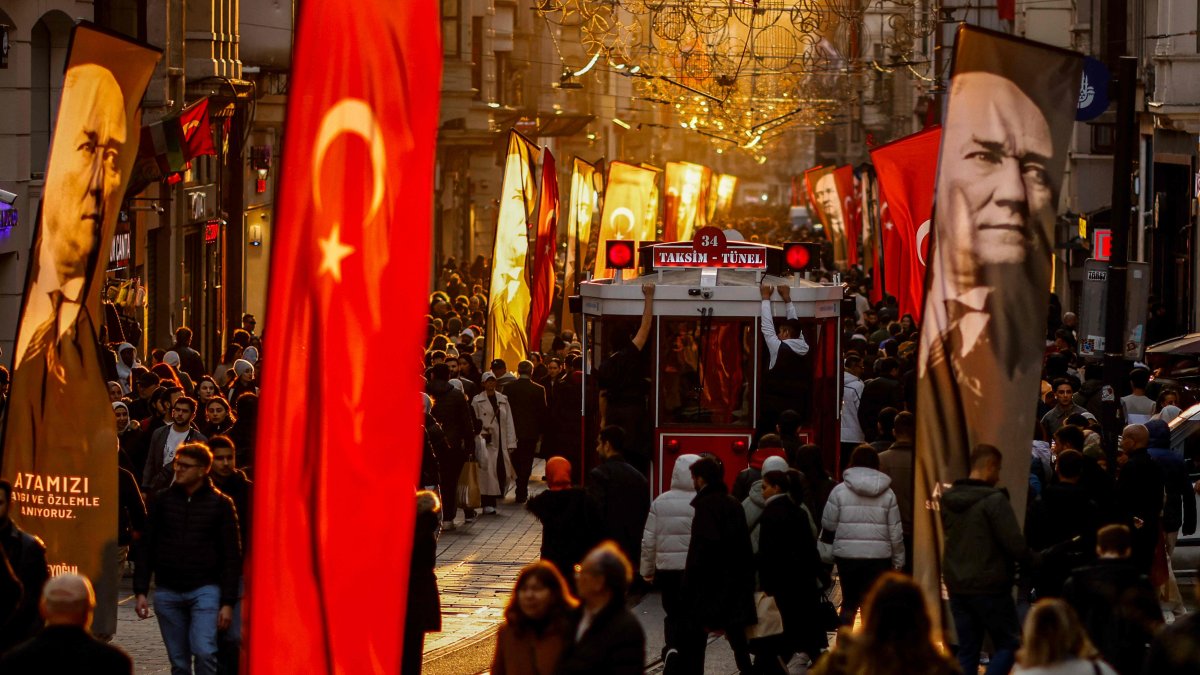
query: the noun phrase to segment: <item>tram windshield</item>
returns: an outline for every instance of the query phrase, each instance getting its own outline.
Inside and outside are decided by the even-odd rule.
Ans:
[[[751,356],[754,348],[753,320],[748,318],[719,319],[707,318],[662,318],[660,330],[658,392],[660,425],[753,426],[751,406],[754,369]]]

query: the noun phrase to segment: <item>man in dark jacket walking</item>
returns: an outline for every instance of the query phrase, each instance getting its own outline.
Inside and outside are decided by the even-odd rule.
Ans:
[[[1165,495],[1165,480],[1162,468],[1154,462],[1148,451],[1149,435],[1145,425],[1133,424],[1123,428],[1120,444],[1122,454],[1117,482],[1117,502],[1125,511],[1126,524],[1130,525],[1132,536],[1132,564],[1143,574],[1150,574],[1154,552],[1158,539]]]
[[[603,461],[589,472],[586,487],[587,491],[600,506],[608,536],[615,540],[628,560],[640,560],[641,538],[650,506],[650,492],[649,485],[644,475],[624,459],[626,433],[620,426],[610,425],[600,430],[596,449]]]
[[[196,675],[213,675],[218,671],[217,634],[231,627],[241,571],[241,553],[237,514],[232,499],[213,488],[209,475],[213,459],[211,451],[201,443],[180,445],[174,460],[175,480],[173,485],[157,493],[151,501],[147,532],[135,570],[136,613],[142,620],[149,617],[148,593],[152,576],[156,581],[154,606],[162,635],[174,672],[192,672],[194,658]]]
[[[914,509],[914,465],[915,449],[914,445],[915,427],[915,417],[911,412],[906,411],[896,414],[893,424],[894,439],[889,448],[879,454],[880,470],[891,478],[891,488],[895,494],[900,513],[906,554],[904,571],[908,573],[912,571],[912,540]]]
[[[192,348],[193,331],[184,325],[175,330],[175,343],[170,350],[176,352],[180,358],[180,369],[188,375],[194,383],[198,383],[207,372],[200,353]]]
[[[684,674],[704,672],[705,642],[705,631],[724,631],[741,672],[751,672],[752,666],[745,634],[745,627],[758,623],[753,593],[755,589],[755,562],[744,511],[741,505],[729,495],[724,480],[724,468],[715,457],[705,455],[689,467],[698,494],[692,502],[695,511],[684,573],[684,596],[692,598],[691,620],[703,631],[687,630],[684,634],[701,638],[679,643],[679,656]]]
[[[868,441],[875,441],[879,435],[878,418],[881,410],[890,407],[903,411],[905,405],[902,385],[900,381],[900,363],[894,358],[886,357],[875,363],[876,377],[865,382],[858,409],[858,419]]]
[[[516,492],[515,499],[516,503],[525,503],[528,498],[528,483],[531,472],[535,449],[542,435],[547,411],[547,406],[545,389],[531,379],[534,368],[532,361],[523,360],[517,365],[518,379],[505,386],[504,393],[508,397],[517,439],[517,447],[511,458],[515,473]]]
[[[251,538],[251,499],[252,483],[243,470],[237,468],[236,450],[232,441],[227,436],[219,435],[209,440],[208,444],[213,456],[211,476],[214,487],[233,500],[238,515],[240,540],[244,561]],[[219,657],[224,675],[237,675],[242,635],[241,605],[244,594],[244,574],[239,584],[238,602],[234,607],[234,617],[230,628],[219,637]]]
[[[1006,493],[995,487],[1000,478],[1002,455],[996,447],[980,443],[970,454],[971,468],[968,478],[957,481],[941,498],[941,514],[945,535],[945,547],[942,570],[958,637],[955,654],[964,673],[977,673],[984,634],[989,634],[996,649],[987,668],[987,675],[1006,673],[1011,669],[1020,640],[1020,628],[1012,592],[1014,562],[1031,562],[1031,556]]]
[[[606,542],[592,550],[581,563],[576,574],[578,593],[581,604],[572,624],[574,643],[566,649],[556,671],[557,675],[641,675],[644,669],[645,635],[638,620],[625,606],[625,596],[632,577],[632,568],[628,560],[612,542]]]
[[[1094,558],[1095,535],[1100,525],[1099,508],[1080,484],[1085,459],[1078,450],[1068,449],[1058,453],[1055,468],[1055,481],[1044,487],[1041,494],[1031,506],[1026,518],[1025,534],[1030,547],[1043,555],[1042,565],[1032,576],[1038,598],[1061,596],[1062,585],[1073,569],[1089,562]]]
[[[477,431],[478,423],[471,410],[470,402],[465,393],[450,383],[450,368],[445,364],[436,364],[431,371],[431,380],[425,389],[434,401],[430,413],[441,426],[448,446],[443,455],[437,456],[442,489],[442,504],[441,515],[444,529],[452,531],[457,510],[457,484],[466,460],[474,451],[474,438]],[[475,516],[475,510],[464,508],[466,520],[472,520]]]
[[[0,616],[0,653],[34,635],[42,625],[38,612],[38,600],[49,575],[44,544],[39,538],[18,528],[11,520],[12,484],[0,478],[0,545],[3,549],[9,565],[23,588],[24,592],[15,612],[5,622]]]

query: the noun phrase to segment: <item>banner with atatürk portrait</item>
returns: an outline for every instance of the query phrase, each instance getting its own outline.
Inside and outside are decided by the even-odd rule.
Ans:
[[[538,203],[538,190],[534,175],[534,164],[538,147],[515,131],[510,131],[494,244],[489,292],[486,346],[488,363],[494,359],[504,359],[509,369],[515,369],[517,363],[527,358],[530,351],[528,329],[531,307],[530,283],[526,269],[531,229],[537,226],[534,217]]]
[[[936,181],[932,248],[928,265],[925,309],[919,336],[914,535],[914,571],[935,609],[941,608],[941,562],[944,540],[939,512],[941,492],[970,473],[969,455],[980,443],[998,447],[1003,457],[999,487],[1007,488],[1018,523],[1023,520],[1046,324],[1054,224],[1078,96],[1082,58],[1075,53],[965,25],[958,30]]]
[[[816,210],[814,222],[820,222],[826,237],[832,244],[834,265],[841,269],[845,267],[847,254],[846,231],[842,200],[839,192],[835,167],[815,167],[804,172],[810,206]]]
[[[595,258],[595,278],[612,277],[612,271],[607,269],[604,252],[608,240],[631,240],[637,242],[655,241],[658,170],[621,162],[612,162],[609,166],[598,239],[597,254]]]
[[[74,572],[88,576],[95,586],[98,604],[93,629],[98,634],[114,634],[116,625],[118,546],[117,542],[118,446],[114,414],[108,396],[103,359],[113,357],[99,348],[100,294],[119,209],[137,152],[140,124],[140,101],[161,52],[83,23],[74,27],[45,179],[44,198],[32,250],[14,358],[13,380],[4,433],[3,475],[14,487],[6,510],[18,527],[43,539],[51,574]]]

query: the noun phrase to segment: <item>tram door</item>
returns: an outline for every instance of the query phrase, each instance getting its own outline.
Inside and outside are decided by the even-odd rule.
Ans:
[[[582,421],[582,452],[578,464],[572,459],[573,465],[578,466],[581,479],[601,461],[596,451],[597,437],[601,427],[601,390],[603,385],[614,381],[619,383],[626,404],[608,414],[607,424],[617,423],[626,429],[627,457],[636,467],[638,457],[651,458],[653,420],[651,403],[653,356],[656,343],[653,330],[641,353],[631,358],[627,354],[610,363],[615,353],[628,346],[640,323],[640,316],[607,316],[602,319],[598,317],[586,317],[587,341],[583,364],[586,370],[585,405],[586,413]],[[635,424],[630,424],[631,415],[621,413],[634,408],[633,400],[639,401],[637,407],[643,413]],[[620,367],[613,367],[619,361]]]

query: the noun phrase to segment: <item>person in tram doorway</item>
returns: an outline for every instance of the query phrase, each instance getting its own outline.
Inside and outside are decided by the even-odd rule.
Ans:
[[[517,439],[508,398],[497,390],[497,378],[491,371],[483,373],[482,382],[484,391],[474,397],[471,406],[475,416],[481,422],[481,430],[475,441],[475,453],[480,465],[480,485],[484,515],[495,514],[497,503],[507,491],[507,483],[515,474],[509,454],[517,448]]]
[[[765,375],[757,437],[773,432],[781,414],[786,410],[801,410],[806,408],[799,399],[802,395],[795,383],[804,381],[802,357],[808,353],[809,347],[798,325],[796,308],[790,297],[790,289],[785,283],[775,287],[786,306],[786,321],[777,328],[774,323],[771,299],[773,288],[766,283],[760,287],[762,300],[761,311],[761,331],[768,350],[768,369]]]
[[[624,453],[628,462],[644,475],[648,477],[651,460],[650,456],[647,411],[649,407],[647,399],[648,385],[645,374],[647,369],[643,351],[649,339],[653,315],[654,283],[642,285],[644,304],[640,325],[632,339],[617,335],[614,340],[615,350],[600,364],[598,378],[601,395],[600,401],[601,427],[615,425],[624,429],[626,441]]]

